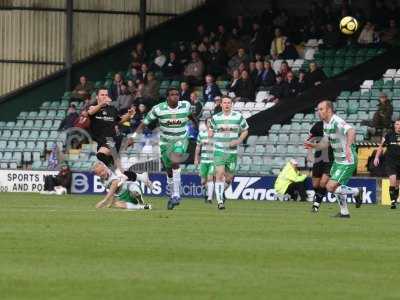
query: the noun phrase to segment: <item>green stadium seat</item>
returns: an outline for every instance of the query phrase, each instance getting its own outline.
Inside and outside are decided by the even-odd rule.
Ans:
[[[42,128],[43,126],[43,121],[38,119],[37,121],[36,119],[33,125],[33,129],[38,130]]]
[[[9,138],[10,141],[16,141],[20,139],[20,134],[21,134],[20,130],[13,130],[11,136]]]
[[[20,119],[18,120],[17,121],[14,128],[17,129],[22,129],[24,126],[24,120]]]
[[[48,101],[46,101],[42,103],[41,108],[44,109],[48,109],[50,107],[51,103]]]
[[[298,145],[302,144],[303,141],[300,141],[300,136],[297,134],[292,133],[291,135],[290,133],[289,140],[289,144],[294,144]]]
[[[258,138],[258,142],[256,143],[260,144],[265,145],[267,144],[269,139],[268,140],[268,136],[264,135],[265,136],[259,136]]]
[[[8,140],[11,136],[11,130],[3,130],[1,137],[1,139],[6,140]]]
[[[32,130],[30,133],[29,137],[26,139],[29,141],[36,141],[39,136],[39,131],[35,130]]]
[[[288,144],[289,140],[289,136],[286,134],[279,134],[278,137],[278,144],[286,144],[284,145]]]
[[[16,141],[10,140],[9,140],[7,144],[6,150],[7,149],[9,151],[14,151],[16,148]]]
[[[360,91],[356,91],[352,92],[348,99],[351,100],[357,100],[359,99],[361,94]]]
[[[17,119],[18,120],[25,120],[28,115],[28,112],[26,111],[21,111],[18,116]]]
[[[357,113],[357,112],[359,108],[359,103],[356,101],[351,101],[349,104],[347,111],[348,114],[353,114]]]
[[[41,161],[33,161],[32,166],[32,170],[41,170]]]
[[[45,130],[43,131],[41,131],[37,140],[40,141],[46,141],[49,137],[49,132]]]
[[[256,145],[255,149],[255,153],[256,155],[260,155],[264,154],[265,150],[264,146],[262,145]]]
[[[19,140],[18,142],[17,140],[17,144],[15,149],[19,151],[22,151],[26,149],[26,142],[24,141]]]
[[[63,120],[65,118],[66,114],[67,113],[63,110],[59,110],[56,115],[54,119],[59,120]]]
[[[62,100],[58,109],[67,109],[69,105],[69,101],[67,100]]]
[[[280,132],[281,133],[290,133],[291,131],[291,125],[289,124],[286,124],[282,125]]]
[[[273,124],[270,129],[270,133],[279,133],[281,129],[281,125],[279,124]]]

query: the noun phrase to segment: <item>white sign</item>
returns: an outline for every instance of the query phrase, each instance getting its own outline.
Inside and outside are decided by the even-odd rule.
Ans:
[[[44,190],[44,177],[47,175],[56,175],[59,173],[56,171],[30,171],[22,170],[24,171],[12,170],[0,170],[0,192],[39,192]]]

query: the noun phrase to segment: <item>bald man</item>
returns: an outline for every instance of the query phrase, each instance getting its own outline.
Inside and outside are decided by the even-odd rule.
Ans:
[[[352,196],[355,200],[357,208],[361,206],[363,197],[363,188],[352,188],[346,185],[356,169],[357,163],[357,155],[354,142],[356,134],[354,128],[347,123],[341,118],[334,113],[332,101],[324,100],[318,104],[317,110],[321,120],[323,121],[324,132],[324,136],[319,143],[315,143],[306,141],[304,146],[308,149],[315,149],[319,150],[324,149],[330,145],[333,148],[334,160],[330,173],[330,178],[326,186],[327,191],[335,194],[340,207],[340,213],[335,216],[345,218],[351,217],[347,206],[347,196]]]

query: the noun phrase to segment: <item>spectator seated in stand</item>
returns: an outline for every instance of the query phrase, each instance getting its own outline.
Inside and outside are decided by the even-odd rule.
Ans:
[[[287,39],[285,42],[285,46],[284,50],[279,56],[280,59],[288,59],[295,60],[299,58],[299,55],[294,45]]]
[[[94,90],[94,86],[91,82],[87,80],[86,76],[82,76],[81,75],[79,84],[75,87],[72,93],[72,98],[79,99],[84,99],[89,95],[91,95]]]
[[[298,72],[299,77],[297,83],[297,94],[299,95],[303,93],[306,89],[307,87],[305,78],[306,74],[304,70],[299,70],[299,74]]]
[[[239,100],[245,102],[251,102],[255,100],[255,90],[254,85],[251,79],[247,70],[245,70],[241,73],[241,77],[238,81],[238,84],[237,89],[235,94],[237,98],[236,100]]]
[[[298,92],[298,82],[293,73],[292,71],[288,72],[286,76],[286,80],[284,82],[285,87],[284,88],[285,92],[285,96],[292,97],[293,97],[297,96]]]
[[[357,42],[361,45],[367,46],[370,45],[376,44],[380,42],[379,36],[375,30],[375,25],[370,22],[367,22],[364,26],[358,38]]]
[[[147,83],[147,79],[148,79],[147,75],[149,72],[149,66],[145,63],[143,63],[140,70],[137,74],[136,79],[137,85],[140,82]]]
[[[76,107],[74,104],[70,104],[68,108],[66,117],[63,119],[58,129],[58,131],[63,131],[73,127],[76,121],[79,117],[79,113],[78,115]]]
[[[305,81],[308,89],[309,88],[314,87],[320,85],[323,81],[327,79],[326,75],[325,74],[322,69],[318,68],[315,62],[311,62],[309,65],[309,72],[307,72],[305,76]]]
[[[124,81],[122,76],[120,73],[116,73],[114,77],[114,80],[110,87],[108,91],[108,94],[112,101],[116,101],[118,97],[121,93],[121,85],[122,85]]]
[[[246,53],[244,47],[243,49],[242,47],[238,49],[237,54],[230,59],[228,63],[228,65],[230,72],[233,72],[233,70],[238,69],[241,64],[244,64],[246,67],[250,62],[249,56]]]
[[[222,96],[222,94],[218,86],[214,81],[214,79],[212,75],[208,74],[205,78],[205,85],[203,88],[203,101],[207,102],[208,101],[213,101],[216,96]]]
[[[373,128],[370,130],[372,133],[376,133],[376,131],[380,131],[386,129],[390,129],[392,125],[393,106],[385,93],[381,93],[379,98],[378,109],[374,114],[373,119],[372,121],[363,121],[362,124]]]
[[[182,69],[182,65],[177,58],[177,57],[176,53],[172,51],[172,52],[169,53],[169,58],[165,64],[162,70],[163,74],[166,79],[174,80],[178,80],[181,76]]]
[[[265,88],[269,89],[275,84],[276,80],[276,75],[274,70],[273,69],[270,61],[265,61],[264,64],[264,71],[262,77],[261,86],[265,87]]]
[[[186,66],[184,71],[185,81],[187,81],[191,86],[200,85],[202,84],[204,69],[204,65],[199,56],[199,54],[197,51],[193,51],[191,55],[191,60]]]
[[[162,70],[166,63],[167,59],[165,55],[163,53],[161,49],[157,49],[156,52],[156,56],[153,63],[152,67],[155,72],[160,71]]]
[[[276,82],[272,87],[270,91],[270,93],[273,97],[268,100],[268,102],[272,102],[277,103],[281,98],[286,97],[287,93],[286,86],[281,75],[279,73],[276,77]]]
[[[256,61],[255,65],[255,69],[251,72],[251,77],[254,84],[254,86],[256,90],[261,86],[262,86],[262,80],[264,72],[264,63],[261,61]]]
[[[147,98],[151,99],[153,101],[158,102],[158,101],[160,97],[159,93],[160,85],[153,72],[149,72],[148,74],[147,72],[147,83],[145,83],[143,94],[144,97]]]
[[[275,36],[271,43],[270,53],[273,59],[278,59],[281,54],[285,51],[285,45],[287,38],[287,37],[283,35],[280,28],[276,28],[274,32]]]
[[[179,93],[181,102],[183,100],[189,101],[190,99],[190,87],[188,83],[184,81],[180,83],[180,88]]]
[[[112,105],[118,110],[121,115],[126,113],[131,106],[133,105],[134,99],[133,95],[130,93],[125,83],[122,83],[120,86],[121,89],[120,94],[115,102],[112,102]]]
[[[390,19],[389,22],[389,27],[384,30],[381,35],[381,39],[383,43],[391,45],[393,45],[395,41],[398,37],[399,35],[399,31],[397,27],[396,20],[394,19]]]
[[[338,46],[340,42],[340,36],[338,30],[335,30],[332,24],[331,25],[330,23],[326,25],[326,29],[322,37],[323,41],[323,43],[322,47],[325,48],[334,48]]]
[[[226,67],[228,59],[227,55],[225,51],[222,47],[220,41],[215,41],[215,43],[210,47],[209,52],[209,63],[207,67],[207,72],[215,77],[221,76],[225,75],[226,71]]]
[[[199,100],[198,95],[196,91],[190,93],[190,99],[192,114],[197,121],[199,121],[200,118],[202,113],[203,105]],[[213,100],[214,102],[214,99]]]

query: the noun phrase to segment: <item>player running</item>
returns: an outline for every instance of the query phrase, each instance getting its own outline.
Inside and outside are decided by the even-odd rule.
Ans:
[[[138,180],[143,182],[150,188],[151,183],[146,172],[141,174],[129,171],[123,172],[118,153],[122,142],[122,137],[117,135],[116,126],[130,120],[135,115],[135,111],[133,109],[129,109],[125,115],[119,116],[117,109],[113,106],[111,106],[111,100],[108,95],[108,90],[105,88],[100,88],[97,92],[97,104],[89,107],[88,112],[90,120],[90,130],[92,138],[97,142],[98,145],[96,157],[109,168],[114,170],[118,176],[126,176],[126,179],[133,181]]]
[[[231,182],[235,173],[237,164],[237,151],[238,145],[244,141],[248,134],[248,125],[246,119],[238,112],[232,111],[232,101],[231,97],[223,96],[221,105],[222,109],[220,113],[213,115],[210,124],[209,136],[214,138],[214,161],[216,172],[215,192],[218,205],[218,209],[225,209],[224,200],[224,190],[225,182],[228,186]]]
[[[380,162],[380,157],[383,152],[383,147],[387,147],[385,155],[385,160],[389,163],[385,163],[385,169],[386,173],[389,177],[389,185],[390,183],[389,191],[391,202],[391,209],[396,209],[397,200],[399,195],[399,182],[398,177],[400,173],[400,120],[396,120],[394,127],[394,131],[389,133],[384,136],[380,145],[376,153],[374,161],[374,165],[377,167]]]
[[[112,207],[131,210],[139,210],[152,209],[151,205],[144,203],[142,196],[142,192],[139,183],[136,181],[126,181],[124,177],[118,176],[109,169],[103,162],[97,162],[93,165],[92,170],[95,175],[99,176],[102,183],[105,187],[107,191],[107,194],[104,199],[96,204],[96,208]]]
[[[314,151],[313,157],[309,157],[309,161],[313,161],[312,172],[312,180],[313,188],[315,192],[313,204],[311,211],[316,213],[319,212],[320,206],[324,197],[328,196],[327,195],[326,185],[329,179],[330,175],[330,170],[332,166],[333,156],[333,149],[329,144],[329,147],[324,149]],[[323,121],[317,121],[312,127],[307,141],[316,142],[318,143],[324,135],[323,128]],[[309,155],[312,155],[312,151],[310,151]]]
[[[308,150],[314,148],[318,150],[326,148],[330,145],[332,146],[334,155],[334,161],[330,173],[330,178],[326,186],[327,191],[335,194],[340,207],[340,212],[335,216],[343,218],[350,218],[349,211],[347,205],[347,195],[354,196],[356,203],[356,207],[361,207],[363,196],[363,192],[362,188],[353,188],[346,186],[349,180],[356,169],[357,160],[357,156],[354,143],[355,139],[355,129],[334,113],[333,109],[333,105],[331,101],[326,100],[318,103],[318,112],[321,119],[324,123],[324,137],[319,143],[305,142],[305,146]]]
[[[169,191],[172,191],[167,205],[167,209],[172,210],[176,206],[180,204],[181,199],[180,195],[181,179],[180,163],[184,162],[187,158],[186,154],[189,141],[186,128],[189,120],[197,124],[196,120],[192,115],[191,104],[187,101],[179,101],[179,91],[175,88],[170,88],[167,93],[167,101],[154,106],[144,119],[135,132],[131,137],[131,141],[133,141],[137,132],[141,132],[143,128],[158,120],[160,128],[160,145],[161,159],[167,174],[167,182]]]
[[[197,144],[196,148],[195,153],[194,163],[196,167],[199,166],[199,171],[201,179],[201,183],[206,191],[205,196],[205,202],[211,204],[213,196],[214,188],[214,177],[215,169],[213,159],[214,151],[214,147],[212,139],[208,136],[208,132],[211,118],[207,118],[205,121],[206,130],[200,130],[197,140]]]

